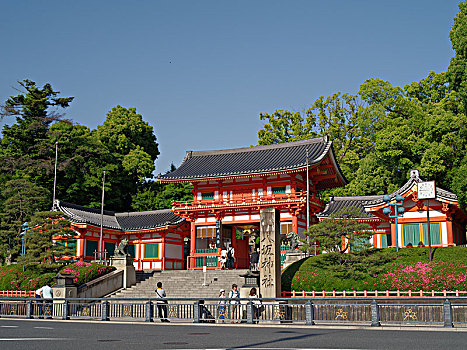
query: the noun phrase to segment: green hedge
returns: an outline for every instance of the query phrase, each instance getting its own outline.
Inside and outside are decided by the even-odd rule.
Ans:
[[[467,290],[467,247],[450,247],[442,248],[433,248],[433,263],[428,262],[428,248],[408,248],[400,249],[398,254],[394,248],[380,249],[373,249],[369,252],[355,254],[351,256],[346,256],[350,262],[340,266],[338,254],[325,254],[303,259],[287,267],[282,274],[282,291],[288,291],[295,290],[299,291],[328,290],[393,290],[397,289],[404,290]]]

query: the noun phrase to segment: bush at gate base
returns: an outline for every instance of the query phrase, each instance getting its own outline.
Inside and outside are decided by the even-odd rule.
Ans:
[[[56,281],[52,278],[60,271],[62,273],[69,273],[74,277],[74,281],[78,286],[108,273],[116,269],[111,266],[106,266],[95,263],[76,262],[51,272],[44,273],[40,268],[28,267],[23,273],[22,269],[22,265],[16,264],[0,267],[0,290],[19,290],[28,291],[37,289],[49,282],[53,284]]]
[[[359,291],[368,290],[399,290],[403,291],[414,290],[434,291],[451,290],[467,290],[467,247],[450,247],[446,248],[433,248],[433,262],[428,263],[428,248],[408,248],[400,249],[398,253],[393,249],[374,250],[367,262],[368,266],[364,266],[360,263],[358,274],[349,273],[350,268],[335,265],[335,260],[325,254],[301,260],[289,266],[282,274],[282,291],[289,291],[293,290],[300,291],[318,291],[325,290],[330,291],[355,290]],[[372,275],[365,271],[376,272]],[[385,259],[380,259],[380,254]]]

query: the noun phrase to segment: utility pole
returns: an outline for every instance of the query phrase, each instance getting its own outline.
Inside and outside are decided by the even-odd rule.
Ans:
[[[103,215],[104,207],[105,183],[105,175],[106,173],[104,169],[103,173],[102,184],[102,190],[101,209],[100,228],[99,250],[99,258],[101,264],[102,262],[102,255],[103,227]]]
[[[310,223],[309,203],[309,193],[310,189],[309,182],[309,158],[308,147],[306,150],[306,182],[307,188],[306,207],[306,218],[307,222],[306,225],[306,229],[307,231]],[[309,238],[308,236],[307,238],[307,242],[308,246],[310,245]],[[308,255],[309,257],[310,253],[308,250]]]
[[[56,209],[55,203],[56,197],[56,185],[57,171],[57,167],[58,149],[58,142],[56,142],[55,145],[55,160],[54,173],[54,177],[53,194],[53,198],[52,211],[55,211]]]

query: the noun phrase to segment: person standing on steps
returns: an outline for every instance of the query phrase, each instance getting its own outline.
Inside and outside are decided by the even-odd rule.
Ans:
[[[230,269],[234,269],[235,267],[235,251],[232,245],[229,245],[227,252],[227,268]]]
[[[158,282],[157,285],[157,289],[155,290],[156,296],[160,300],[157,300],[157,303],[158,315],[161,320],[161,322],[170,322],[167,318],[167,304],[168,304],[167,300],[163,299],[166,298],[166,293],[164,289],[162,289],[162,282]]]
[[[220,262],[221,269],[224,270],[226,268],[227,256],[227,251],[225,245],[224,245],[219,258]]]

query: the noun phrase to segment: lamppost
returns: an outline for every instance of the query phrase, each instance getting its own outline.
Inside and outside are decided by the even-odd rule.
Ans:
[[[383,214],[388,215],[389,218],[393,218],[395,219],[395,223],[396,245],[396,251],[398,252],[399,248],[398,237],[398,218],[403,216],[405,210],[403,206],[404,197],[399,194],[398,193],[395,197],[395,202],[391,202],[391,199],[389,195],[384,195],[383,197],[383,201],[387,203],[389,206],[393,206],[394,208],[394,213],[395,214],[391,215],[392,210],[388,207],[383,208]]]
[[[24,256],[26,253],[26,237],[27,231],[29,228],[29,226],[27,222],[26,222],[22,224],[21,227],[22,230],[20,234],[21,238],[22,245],[21,250],[21,256]],[[25,267],[23,262],[23,272],[25,271]]]

